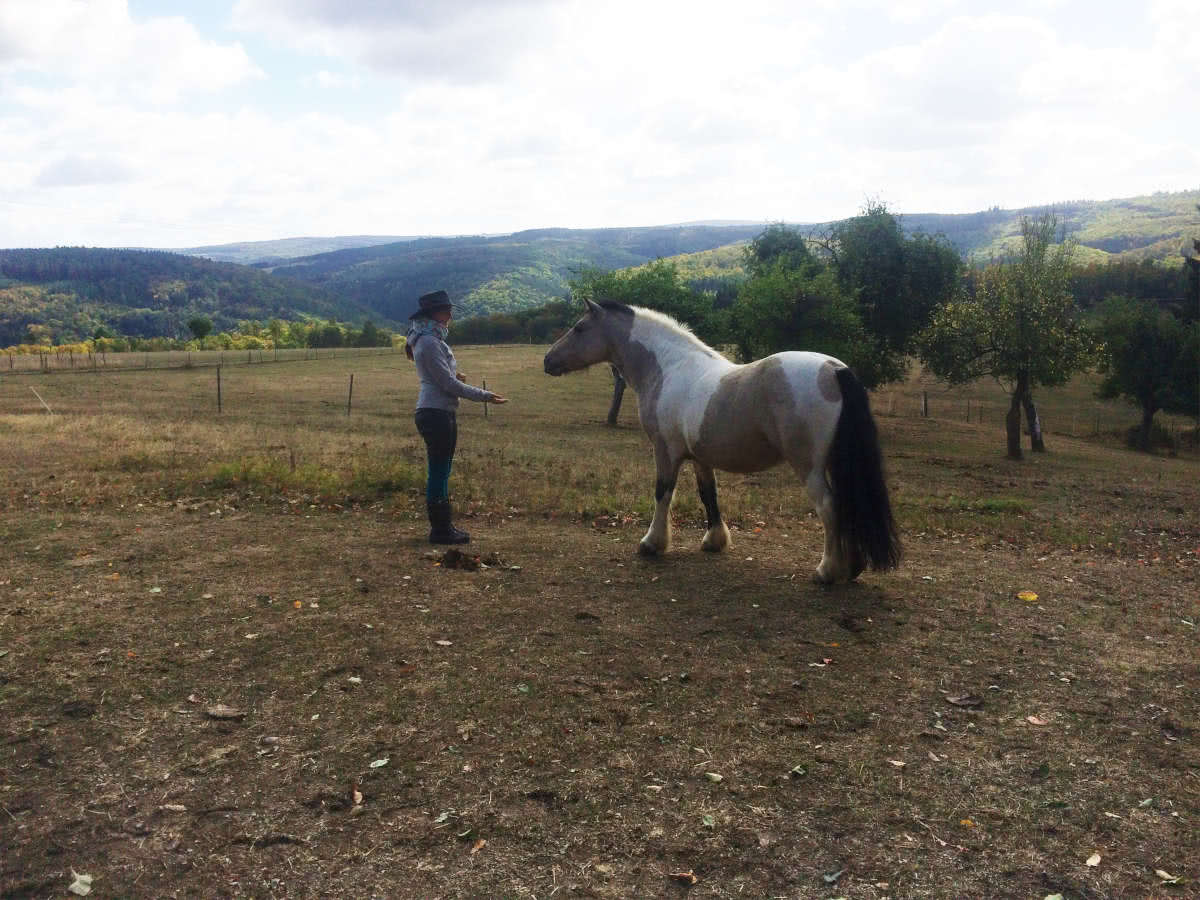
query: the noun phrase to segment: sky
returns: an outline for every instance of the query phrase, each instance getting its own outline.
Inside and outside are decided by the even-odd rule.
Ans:
[[[0,0],[0,247],[93,246],[185,247],[300,236],[480,234],[546,227],[634,227],[706,220],[818,222],[850,217],[875,200],[899,214],[969,212],[1200,188],[1200,50],[1193,2],[894,0],[884,3],[849,0],[293,0]]]

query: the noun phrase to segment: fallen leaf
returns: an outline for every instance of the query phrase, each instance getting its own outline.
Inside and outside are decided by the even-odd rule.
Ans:
[[[87,896],[92,890],[91,886],[93,879],[92,875],[78,873],[71,869],[71,873],[74,880],[68,888],[69,891],[79,896]]]
[[[449,640],[439,639],[434,642],[437,646],[447,647],[452,646],[453,642]]]
[[[474,855],[484,848],[487,844],[487,840],[480,838],[471,846],[470,855]]]
[[[906,761],[896,760],[889,760],[890,764],[898,768],[904,768],[906,765]]]
[[[689,885],[695,885],[698,881],[697,877],[691,869],[685,872],[678,872],[670,873],[668,877],[674,880],[682,882]]]
[[[165,811],[178,812],[187,812],[187,806],[182,804],[165,804],[160,808]]]
[[[788,771],[789,776],[796,778],[805,776],[807,773],[806,767],[800,764],[798,764]]]
[[[296,600],[293,604],[294,608],[298,609],[302,608],[303,604],[302,601]]]
[[[965,694],[946,696],[946,701],[957,706],[971,708],[982,706],[983,702],[982,698],[970,693]]]
[[[1047,895],[1043,900],[1064,900],[1063,894],[1059,893],[1055,894]]]
[[[222,704],[217,704],[207,708],[204,713],[210,718],[217,720],[239,720],[245,718],[246,713],[238,709]]]
[[[709,781],[715,783],[719,783],[723,781],[723,776],[718,773],[712,772],[708,772],[704,775]]]
[[[1027,721],[1031,724],[1037,726],[1044,726],[1049,724],[1049,721],[1039,716],[1033,715],[1027,716]]]
[[[390,762],[390,758],[385,757],[372,761],[369,765],[370,768],[375,769],[385,766]]]
[[[711,829],[715,827],[715,818],[711,815],[704,815],[702,821],[705,827]]]
[[[1163,884],[1177,884],[1181,882],[1181,876],[1174,876],[1161,869],[1156,869],[1155,874],[1160,880],[1161,878]]]
[[[1095,853],[1086,860],[1086,865],[1090,867],[1098,867],[1101,861],[1101,856],[1098,852]]]
[[[823,875],[823,879],[826,883],[831,885],[836,883],[840,877],[845,873],[845,869],[842,869],[835,872]]]
[[[352,798],[354,805],[361,805],[363,802],[363,795],[359,789],[359,786],[356,784],[352,786]]]
[[[960,820],[960,825],[970,828],[971,827],[975,827],[975,823],[969,818],[964,819]]]
[[[1038,596],[1035,592],[1028,590],[1022,590],[1015,595],[1020,599],[1027,602],[1035,602],[1038,600]]]

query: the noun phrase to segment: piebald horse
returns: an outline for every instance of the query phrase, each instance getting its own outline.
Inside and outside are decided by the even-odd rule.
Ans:
[[[796,351],[782,352],[745,365],[735,365],[669,316],[644,308],[607,301],[586,301],[586,314],[554,344],[544,358],[545,373],[555,376],[607,361],[618,368],[637,395],[640,420],[654,447],[656,466],[656,507],[653,520],[638,549],[649,556],[665,552],[670,546],[670,508],[681,463],[692,460],[708,526],[700,547],[717,553],[730,545],[730,535],[718,505],[714,469],[748,474],[786,461],[803,481],[825,530],[824,551],[814,577],[823,583],[854,579],[868,566],[879,571],[897,566],[902,554],[888,496],[877,433],[864,387],[845,364],[825,354]]]

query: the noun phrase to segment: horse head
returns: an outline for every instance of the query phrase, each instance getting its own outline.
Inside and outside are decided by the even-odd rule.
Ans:
[[[631,311],[617,304],[599,304],[585,298],[586,311],[583,317],[553,345],[544,358],[544,370],[548,375],[556,376],[586,368],[592,365],[611,360],[613,343],[610,331],[612,317],[620,310]]]

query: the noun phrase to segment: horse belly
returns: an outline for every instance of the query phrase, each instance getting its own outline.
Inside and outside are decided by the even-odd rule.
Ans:
[[[778,464],[782,459],[782,454],[770,439],[757,429],[742,429],[731,427],[720,433],[697,441],[690,452],[694,458],[713,468],[736,473],[747,473],[760,471]]]
[[[709,397],[701,416],[691,422],[687,442],[690,455],[708,466],[726,471],[744,473],[759,471],[771,467],[782,460],[781,449],[771,433],[770,424],[762,419],[765,409],[754,395],[759,391],[735,377],[724,381]]]

